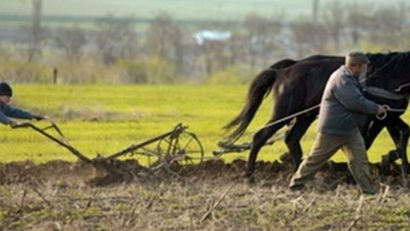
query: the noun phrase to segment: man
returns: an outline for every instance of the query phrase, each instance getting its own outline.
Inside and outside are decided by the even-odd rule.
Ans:
[[[47,118],[40,115],[36,115],[26,111],[7,105],[10,103],[13,92],[12,89],[9,84],[5,83],[6,82],[1,82],[0,85],[0,122],[6,125],[8,125],[14,128],[21,126],[24,126],[24,123],[19,123],[15,121],[10,119],[9,117],[15,118],[26,119],[31,119],[40,120],[45,119]]]
[[[321,104],[318,121],[318,134],[316,138],[310,154],[302,163],[292,178],[289,187],[293,190],[299,190],[303,188],[306,181],[313,177],[318,170],[337,150],[341,148],[347,157],[349,169],[364,194],[376,194],[379,190],[377,185],[370,178],[367,155],[364,140],[360,133],[359,129],[364,123],[366,118],[366,114],[374,115],[386,113],[386,109],[384,107],[366,99],[362,94],[358,80],[359,76],[365,74],[367,70],[368,61],[365,55],[360,52],[352,52],[347,55],[345,59],[345,64],[338,69],[332,74],[327,83],[321,100]]]

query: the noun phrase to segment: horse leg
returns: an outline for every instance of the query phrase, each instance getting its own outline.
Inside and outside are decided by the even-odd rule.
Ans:
[[[377,120],[373,120],[373,122],[368,125],[366,129],[362,132],[362,135],[364,139],[366,148],[368,150],[373,143],[378,134],[379,134],[385,125],[382,121]]]
[[[374,119],[370,121],[372,122],[367,123],[363,130],[362,129],[362,134],[364,139],[366,148],[367,150],[370,148],[374,141],[377,136],[385,126],[387,127],[385,122],[375,119]],[[385,168],[386,170],[390,164],[393,157],[393,155],[391,155],[396,153],[396,150],[392,151],[391,151],[387,154],[382,156],[381,166],[382,172]],[[399,139],[399,135],[393,128],[394,132],[393,130],[390,134],[395,144],[397,144]]]
[[[390,124],[395,124],[393,125],[388,125],[387,127],[388,131],[392,137],[395,142],[396,146],[396,150],[394,153],[390,152],[389,159],[388,158],[389,163],[393,162],[394,161],[399,157],[401,158],[402,162],[402,168],[405,173],[410,173],[410,167],[407,156],[407,146],[410,134],[410,130],[408,125],[399,117],[395,117]]]
[[[284,122],[270,126],[268,124],[276,120],[272,119],[267,124],[267,126],[261,129],[253,136],[253,140],[251,149],[248,160],[248,167],[245,176],[246,177],[248,178],[250,182],[254,182],[253,174],[254,174],[257,155],[260,150],[265,144],[272,135],[276,133],[277,129],[278,130],[286,124],[286,122]]]
[[[386,167],[392,163],[400,157],[399,152],[400,152],[399,148],[400,144],[400,139],[401,135],[400,128],[395,125],[393,121],[390,121],[390,122],[386,127],[395,145],[395,149],[390,151],[385,155],[383,156],[382,161],[382,167],[386,168]]]
[[[301,116],[296,119],[296,123],[295,123],[287,134],[286,139],[285,137],[285,142],[289,150],[291,156],[294,169],[296,171],[300,164],[302,159],[303,152],[300,143],[300,141],[302,137],[306,132],[309,127],[315,119],[315,116]]]
[[[388,122],[384,121],[377,120],[373,120],[371,124],[370,122],[367,127],[363,132],[363,136],[365,141],[366,149],[369,149],[372,144],[377,136],[385,126],[388,130],[391,137],[396,145],[396,146],[399,144],[400,140],[400,135],[399,131],[396,127],[391,125],[393,122],[390,117]],[[391,162],[395,161],[398,157],[398,153],[397,155],[398,150],[392,150],[387,153],[387,154],[382,156],[381,166],[382,170],[387,169]]]

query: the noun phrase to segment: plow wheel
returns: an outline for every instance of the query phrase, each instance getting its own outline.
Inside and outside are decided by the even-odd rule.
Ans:
[[[204,153],[203,147],[201,143],[195,134],[187,131],[183,131],[181,132],[177,132],[159,141],[157,147],[157,152],[165,159],[167,163],[171,164],[175,162],[179,163],[180,165],[197,164],[203,161]]]

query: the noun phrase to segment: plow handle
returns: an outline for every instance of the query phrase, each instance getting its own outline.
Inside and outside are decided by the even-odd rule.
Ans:
[[[91,163],[91,160],[86,157],[79,151],[71,145],[68,142],[65,138],[62,132],[56,124],[50,120],[47,121],[52,125],[42,129],[29,122],[25,122],[17,125],[12,128],[27,128],[27,127],[31,128],[37,132],[67,149],[78,158],[83,161],[87,163]],[[60,138],[53,136],[45,131],[51,128],[52,128],[59,134]]]

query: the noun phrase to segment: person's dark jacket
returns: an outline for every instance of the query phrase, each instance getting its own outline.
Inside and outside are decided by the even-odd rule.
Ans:
[[[0,103],[0,123],[6,124],[10,124],[11,120],[8,117],[24,119],[32,119],[36,117],[36,116],[26,111],[8,105],[4,103]]]
[[[378,112],[378,104],[365,98],[362,93],[357,77],[353,76],[346,66],[342,66],[332,74],[327,83],[321,101],[318,123],[318,131],[322,133],[333,135],[343,135],[347,134],[353,130],[362,126],[363,126],[366,119],[367,114],[376,115]]]

